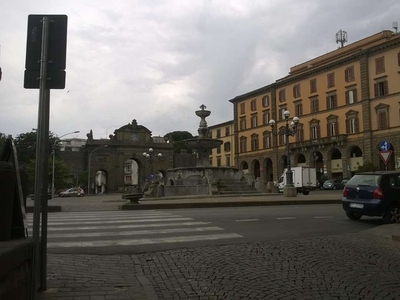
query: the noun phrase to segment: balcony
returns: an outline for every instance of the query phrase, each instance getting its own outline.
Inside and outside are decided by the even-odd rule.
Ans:
[[[326,137],[310,140],[300,142],[290,143],[290,149],[302,151],[304,152],[311,149],[323,149],[326,147],[335,147],[340,146],[338,147],[345,145],[347,142],[347,135],[337,135],[339,136]]]

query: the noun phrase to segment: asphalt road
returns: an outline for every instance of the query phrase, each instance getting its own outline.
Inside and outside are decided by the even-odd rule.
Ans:
[[[205,246],[236,244],[251,242],[264,242],[297,238],[307,238],[359,232],[363,230],[379,226],[383,221],[379,218],[369,218],[365,217],[360,221],[356,222],[348,220],[340,205],[294,205],[290,206],[277,206],[255,207],[188,209],[137,211],[96,211],[66,212],[49,214],[48,231],[48,253],[79,254],[108,254],[139,253]],[[32,213],[27,217],[31,225]]]

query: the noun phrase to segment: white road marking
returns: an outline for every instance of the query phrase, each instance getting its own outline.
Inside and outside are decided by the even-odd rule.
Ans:
[[[241,220],[235,220],[235,222],[248,222],[259,221],[259,219],[245,219]]]
[[[108,226],[110,225],[102,226],[96,226],[74,227],[59,227],[61,228],[50,227],[46,230],[51,231],[66,231],[87,230],[95,230],[116,229],[141,228],[152,227],[164,227],[183,226],[204,225],[210,224],[212,222],[181,222],[177,223],[173,223],[151,224],[140,224],[128,225]],[[33,230],[27,230],[30,234]]]
[[[129,236],[133,235],[156,234],[162,234],[175,233],[192,232],[215,231],[223,231],[224,229],[217,227],[197,227],[193,228],[183,228],[161,229],[149,230],[129,231],[107,232],[102,232],[80,233],[54,234],[49,234],[48,237],[51,238],[67,238],[88,237],[93,237],[116,236]]]
[[[83,247],[96,247],[119,246],[126,246],[143,245],[150,244],[171,243],[192,242],[199,241],[212,240],[227,239],[238,238],[242,238],[242,236],[234,233],[230,234],[217,234],[209,235],[187,236],[183,236],[163,238],[144,239],[122,240],[114,240],[94,241],[72,242],[52,242],[48,243],[48,248],[52,248]]]
[[[71,219],[67,218],[63,219],[58,219],[52,218],[54,219],[48,219],[48,223],[53,222],[52,224],[56,225],[59,224],[66,224],[62,222],[71,221],[68,223],[72,223],[75,222],[81,224],[85,222],[78,222],[81,221],[93,221],[101,219],[102,221],[100,222],[104,222],[104,220],[110,221],[114,220],[118,221],[119,220],[129,220],[146,219],[167,218],[176,218],[183,217],[180,215],[164,215],[160,216],[141,216],[143,217],[133,216],[113,217],[108,217],[102,218],[104,217],[98,218],[75,218]],[[28,223],[32,222],[28,219]]]
[[[313,218],[318,219],[331,219],[334,217],[332,216],[316,216]]]
[[[289,220],[296,219],[296,217],[280,217],[275,219],[279,220]]]
[[[168,218],[156,219],[152,218],[150,219],[146,219],[140,218],[142,219],[124,220],[103,221],[100,220],[98,221],[78,222],[49,222],[48,225],[74,225],[95,224],[107,224],[124,223],[145,222],[158,222],[179,221],[185,221],[194,220],[191,218],[179,218],[171,217],[173,218]]]

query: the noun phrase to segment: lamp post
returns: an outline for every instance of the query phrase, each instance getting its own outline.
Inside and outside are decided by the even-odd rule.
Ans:
[[[150,165],[150,178],[153,174],[153,148],[149,148],[148,151],[149,152],[143,152],[143,156],[147,159],[146,160]],[[162,156],[162,153],[158,153],[157,156],[159,158],[163,157]],[[152,177],[152,181],[153,183],[153,179]]]
[[[272,129],[272,133],[277,136],[281,135],[286,137],[287,162],[286,180],[286,184],[284,188],[284,196],[289,197],[297,197],[297,190],[294,186],[293,181],[293,173],[291,169],[290,158],[289,136],[294,136],[297,131],[297,127],[299,123],[300,119],[295,116],[289,125],[289,120],[290,112],[286,110],[283,114],[286,124],[285,126],[275,133],[274,130],[276,124],[275,120],[270,119],[269,124]]]
[[[99,149],[101,149],[109,146],[107,145],[103,145],[103,146],[96,148],[90,152],[88,159],[88,188],[87,193],[89,196],[90,192],[90,184],[91,186],[90,177],[90,171],[91,157],[92,153]]]
[[[55,158],[56,146],[57,140],[56,138],[53,144],[53,150],[52,155],[53,153],[52,162],[52,197],[54,197],[55,191]],[[73,132],[67,133],[59,137],[58,139],[60,139],[65,136],[72,134],[78,133],[81,131],[75,131]]]

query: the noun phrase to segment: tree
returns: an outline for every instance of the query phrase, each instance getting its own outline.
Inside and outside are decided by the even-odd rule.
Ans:
[[[379,168],[375,166],[372,162],[368,161],[366,161],[362,164],[364,165],[359,166],[356,172],[358,173],[362,172],[377,171],[379,170]]]
[[[0,154],[2,150],[6,140],[8,136],[5,134],[0,132]]]
[[[37,132],[35,128],[30,132],[18,134],[14,140],[17,151],[19,164],[23,166],[28,163],[33,159],[36,159],[36,150]],[[49,131],[49,154],[51,153],[54,142],[59,138],[53,133]]]
[[[184,131],[172,131],[174,132],[167,133],[163,138],[167,137],[169,141],[171,141],[173,144],[174,153],[182,153],[182,150],[186,151],[187,153],[191,153],[193,149],[189,149],[185,143],[184,140],[193,138],[193,136],[190,132]]]
[[[60,189],[65,187],[66,183],[66,179],[68,179],[70,174],[68,166],[60,159],[56,158],[55,161],[55,190]],[[29,162],[24,165],[24,169],[27,175],[28,179],[28,186],[29,190],[33,192],[35,179],[35,171],[36,161],[32,158]],[[52,174],[52,157],[49,157],[48,164],[48,177],[49,175],[48,182],[49,186],[51,186]]]

